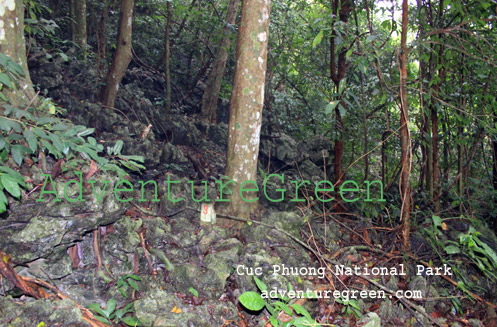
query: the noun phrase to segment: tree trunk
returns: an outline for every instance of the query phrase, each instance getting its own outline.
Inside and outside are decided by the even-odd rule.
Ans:
[[[5,88],[1,91],[7,98],[10,104],[17,106],[26,106],[35,95],[29,73],[26,56],[26,48],[24,36],[24,6],[22,0],[16,0],[6,5],[5,2],[0,4],[4,13],[0,18],[0,23],[2,27],[0,30],[0,53],[9,56],[15,62],[21,66],[24,72],[24,76],[15,77],[19,87],[13,88]]]
[[[107,75],[105,87],[102,90],[100,98],[103,105],[109,107],[113,108],[117,94],[119,84],[124,76],[132,57],[131,48],[132,50],[132,27],[134,4],[134,0],[121,0],[120,17],[119,19],[117,41],[116,42],[117,47],[113,57],[112,63]]]
[[[74,39],[81,49],[83,56],[86,56],[87,44],[87,31],[86,14],[87,10],[86,5],[86,0],[75,0],[74,15],[75,24],[74,27]]]
[[[430,119],[426,112],[427,110],[424,99],[425,87],[425,81],[427,72],[426,67],[426,61],[422,58],[425,51],[423,46],[419,46],[419,56],[420,60],[419,67],[419,76],[418,80],[420,108],[422,120],[421,128],[422,142],[420,142],[421,146],[422,160],[422,168],[420,171],[419,190],[422,191],[425,180],[426,180],[426,188],[429,192],[431,198],[432,195],[432,185],[431,176],[432,178],[431,169],[431,148],[429,140],[430,140]],[[419,40],[424,40],[425,38],[424,22],[426,13],[421,0],[417,0]]]
[[[438,129],[438,125],[439,121],[436,103],[436,99],[432,96],[431,111],[432,135],[432,174],[433,192],[433,196],[435,207],[435,213],[440,212],[440,197],[441,191],[440,180],[439,161],[438,150],[439,146]],[[442,65],[443,61],[442,57],[444,51],[443,40],[439,39],[440,43],[438,51],[438,58],[437,62],[438,70],[438,82],[433,87],[434,94],[438,96],[440,95],[440,86],[444,78],[444,73]],[[441,19],[443,14],[444,3],[443,0],[440,0],[438,17],[439,16],[438,23],[441,29],[442,25]],[[436,73],[433,71],[432,76]]]
[[[410,246],[410,242],[409,238],[410,234],[410,184],[409,180],[410,174],[410,135],[408,127],[408,104],[406,83],[407,81],[407,46],[406,46],[408,22],[408,0],[403,0],[402,7],[402,21],[401,40],[400,69],[400,98],[401,102],[400,125],[401,161],[401,168],[400,187],[402,203],[401,216],[401,220],[403,223],[402,229],[403,243],[405,249],[409,250]]]
[[[100,72],[102,68],[102,63],[106,61],[107,40],[106,33],[107,20],[109,13],[111,5],[109,0],[105,0],[104,10],[98,15],[97,22],[96,30],[97,50],[96,66],[97,72],[97,79],[96,81],[97,83],[100,77]]]
[[[255,211],[257,204],[255,192],[240,194],[239,190],[242,183],[249,180],[256,180],[261,125],[262,121],[262,111],[264,100],[264,90],[267,62],[267,53],[269,26],[270,0],[243,0],[241,19],[237,42],[237,60],[233,90],[231,95],[227,160],[226,171],[225,175],[235,182],[227,210],[230,214],[249,219],[251,213]]]
[[[165,68],[166,90],[164,105],[165,112],[171,112],[171,86],[170,63],[170,56],[171,58],[170,49],[170,40],[171,18],[171,6],[169,0],[166,5],[166,11],[167,19],[165,35],[165,47],[164,60]]]
[[[226,23],[223,31],[224,35],[217,51],[213,67],[209,74],[207,85],[202,98],[201,118],[205,121],[214,124],[217,122],[216,111],[218,98],[224,73],[225,69],[231,42],[231,26],[235,24],[237,11],[238,11],[239,0],[230,0],[227,10]]]
[[[342,169],[342,161],[344,150],[343,132],[345,128],[343,120],[340,113],[339,106],[345,106],[345,102],[341,102],[335,109],[336,123],[335,127],[338,134],[334,146],[334,172],[335,188],[339,188],[343,182]],[[330,79],[334,82],[336,91],[338,94],[340,87],[340,82],[344,79],[348,64],[346,57],[347,48],[343,48],[338,55],[338,59],[336,59],[337,55],[335,50],[337,38],[336,33],[333,29],[331,40],[330,38]],[[338,16],[341,22],[347,23],[352,7],[352,0],[333,0],[333,15]]]

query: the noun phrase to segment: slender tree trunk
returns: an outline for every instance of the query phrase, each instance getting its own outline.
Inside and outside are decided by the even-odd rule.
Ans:
[[[76,27],[75,20],[76,22],[75,16],[75,12],[76,12],[75,8],[76,4],[74,3],[78,0],[69,0],[69,8],[71,32],[72,41],[75,41],[76,39]]]
[[[216,112],[218,99],[222,81],[225,69],[231,42],[231,26],[235,24],[237,11],[238,11],[239,0],[230,0],[227,10],[226,23],[224,30],[224,35],[217,51],[213,67],[209,74],[207,85],[202,98],[201,116],[204,121],[214,124],[217,122]]]
[[[335,127],[338,134],[337,138],[334,144],[334,171],[335,187],[339,188],[343,182],[342,169],[342,162],[344,150],[343,132],[345,128],[343,120],[340,113],[339,106],[345,107],[345,103],[341,102],[335,109],[336,123]],[[336,33],[334,30],[330,41],[330,76],[335,85],[336,92],[338,93],[340,88],[340,83],[345,76],[347,68],[346,49],[342,49],[337,57],[335,48],[337,40]],[[352,0],[333,0],[333,12],[335,16],[339,16],[341,22],[347,23],[352,7]]]
[[[439,101],[432,97],[431,110],[432,144],[432,174],[433,192],[433,196],[435,207],[435,211],[436,213],[440,211],[440,194],[441,189],[440,182],[439,157],[438,153],[439,151],[439,142],[438,129],[439,121],[436,102]],[[433,87],[433,91],[438,97],[440,93],[440,87],[444,77],[443,66],[442,68],[443,60],[442,58],[444,50],[443,43],[440,43],[438,51],[438,56],[437,64],[439,68],[438,71],[438,82]],[[441,18],[442,18],[444,5],[443,0],[440,0],[438,17],[439,15],[438,24],[441,28],[442,25]]]
[[[75,19],[74,39],[81,49],[83,56],[86,56],[87,44],[87,30],[86,13],[87,11],[86,0],[74,0],[74,21]]]
[[[102,68],[102,62],[105,62],[106,58],[107,43],[106,32],[107,20],[110,9],[111,3],[110,5],[111,0],[106,0],[103,12],[99,13],[96,29],[97,49],[96,67],[97,69],[97,83],[100,76],[100,72]]]
[[[402,203],[401,216],[401,220],[403,223],[402,229],[403,243],[405,249],[409,251],[410,245],[410,184],[409,180],[410,174],[410,135],[407,123],[408,123],[408,108],[407,89],[406,85],[407,79],[407,49],[406,42],[407,38],[408,16],[408,0],[403,0],[402,7],[402,26],[401,35],[400,74],[400,96],[401,102],[400,125],[401,161],[401,168],[400,187]]]
[[[166,4],[167,19],[165,35],[165,51],[164,55],[165,71],[166,86],[165,103],[164,102],[166,112],[171,112],[171,86],[170,63],[170,59],[171,55],[170,50],[170,40],[171,18],[171,5],[169,0]]]
[[[430,199],[432,195],[431,170],[431,162],[430,153],[431,146],[429,145],[430,135],[430,121],[428,115],[426,114],[425,97],[425,85],[424,81],[426,78],[426,61],[422,59],[424,52],[424,47],[419,45],[419,56],[420,60],[419,67],[419,75],[418,81],[420,105],[420,109],[422,120],[421,128],[422,132],[422,139],[425,140],[421,142],[422,164],[422,168],[420,171],[419,190],[422,191],[425,178],[426,180],[426,189],[428,189],[430,193]],[[417,0],[419,35],[419,40],[422,42],[425,38],[424,24],[425,14],[426,14],[421,0]]]
[[[16,88],[5,88],[1,91],[7,98],[10,104],[17,106],[24,106],[28,104],[31,99],[35,96],[27,64],[26,53],[26,49],[24,35],[24,6],[22,0],[15,0],[6,5],[6,2],[0,3],[0,6],[4,13],[0,18],[0,23],[2,27],[0,30],[0,53],[7,55],[15,62],[21,66],[24,72],[24,76],[17,76],[15,78],[20,87]]]
[[[112,63],[107,75],[105,87],[102,90],[100,99],[101,99],[102,104],[108,107],[114,107],[115,100],[117,95],[119,84],[124,76],[132,57],[131,47],[132,49],[132,26],[133,20],[134,0],[121,0],[120,16],[118,25],[117,46],[116,50],[114,54]]]
[[[267,53],[269,26],[270,0],[243,0],[241,19],[237,42],[237,60],[233,90],[231,95],[227,160],[226,171],[225,175],[235,182],[227,211],[239,217],[248,218],[255,211],[257,203],[254,192],[245,192],[240,194],[239,190],[242,183],[249,180],[256,181],[263,102],[264,104],[264,88],[267,64]],[[245,188],[255,188],[251,184]]]

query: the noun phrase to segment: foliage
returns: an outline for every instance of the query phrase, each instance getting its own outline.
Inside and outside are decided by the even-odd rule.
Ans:
[[[193,294],[195,297],[199,298],[199,294],[197,290],[195,288],[191,287],[189,288],[189,292]]]
[[[422,228],[422,232],[430,242],[433,250],[444,264],[448,264],[460,280],[458,282],[457,287],[471,298],[473,296],[467,291],[470,289],[476,289],[475,285],[463,275],[461,274],[457,264],[461,262],[456,257],[462,255],[466,257],[490,280],[494,282],[497,281],[497,254],[492,248],[478,237],[481,233],[476,231],[474,227],[470,225],[466,233],[460,233],[457,241],[449,239],[444,236],[443,231],[448,229],[446,223],[438,215],[432,215],[432,226]],[[456,300],[452,299],[453,305],[456,309],[460,309],[460,304]],[[470,219],[466,219],[472,224],[479,224],[478,220]]]
[[[117,304],[115,299],[111,297],[107,302],[103,309],[99,304],[95,303],[89,305],[88,308],[96,313],[95,318],[101,322],[102,322],[110,326],[112,321],[117,325],[118,323],[122,322],[129,326],[142,326],[139,320],[135,317],[131,315],[126,316],[126,315],[134,312],[134,307],[133,309],[134,302],[129,303],[124,308],[117,309]]]
[[[104,323],[110,325],[112,321],[117,325],[122,322],[129,326],[142,326],[141,322],[136,317],[132,315],[134,312],[134,301],[119,309],[117,309],[117,304],[115,299],[111,298],[107,302],[104,308],[103,308],[97,303],[90,304],[88,308],[98,314],[95,318]],[[139,290],[138,286],[134,281],[142,281],[139,276],[132,274],[126,274],[118,277],[116,284],[118,290],[124,298],[128,298],[127,290],[131,287],[135,292]],[[101,271],[99,271],[99,276],[103,278],[107,282],[112,282],[112,279],[108,277]]]
[[[6,165],[10,155],[19,168],[27,158],[34,163],[44,160],[44,155],[49,154],[57,160],[64,159],[66,164],[62,167],[62,172],[68,169],[79,169],[86,161],[94,160],[102,171],[114,172],[121,177],[127,174],[124,168],[138,172],[145,167],[141,164],[144,160],[142,156],[121,154],[124,145],[122,140],[117,140],[113,146],[108,146],[106,150],[107,157],[102,156],[104,146],[91,136],[95,129],[79,125],[74,125],[67,120],[60,118],[61,109],[57,109],[50,99],[44,99],[38,107],[29,106],[23,109],[17,108],[8,104],[3,105],[3,113],[0,118],[0,213],[5,211],[8,203],[5,191],[15,198],[20,198],[22,188],[26,188],[24,178],[17,172]],[[0,54],[0,90],[5,87],[14,88],[16,78],[24,75],[21,67],[4,54]],[[0,93],[1,99],[7,100],[4,94]]]
[[[298,327],[311,326],[320,326],[316,321],[312,319],[308,311],[300,305],[291,301],[289,297],[284,297],[278,294],[279,301],[269,301],[269,299],[265,300],[258,292],[249,291],[242,294],[239,298],[240,303],[246,308],[252,311],[261,311],[264,307],[271,315],[269,319],[272,326],[277,327],[287,327],[294,326]],[[268,292],[268,288],[261,280],[254,276],[254,280],[258,288],[262,292]],[[289,290],[293,289],[290,283],[289,285]]]
[[[0,99],[6,102],[8,101],[7,97],[3,94],[2,90],[6,88],[14,89],[18,86],[16,82],[17,78],[24,76],[24,72],[21,66],[15,62],[8,56],[0,52]]]
[[[358,304],[357,300],[353,299],[344,298],[340,298],[335,301],[343,305],[342,310],[342,314],[343,312],[346,316],[353,315],[360,317],[362,316],[361,310]]]
[[[127,292],[131,286],[133,290],[137,291],[139,290],[138,285],[134,282],[137,281],[141,281],[141,279],[139,276],[132,274],[128,274],[120,276],[117,280],[117,284],[116,284],[119,291],[123,296],[123,297],[128,298]]]

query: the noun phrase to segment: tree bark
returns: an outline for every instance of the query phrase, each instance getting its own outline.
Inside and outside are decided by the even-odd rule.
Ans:
[[[97,20],[96,32],[97,48],[96,68],[97,68],[97,78],[96,82],[98,82],[100,76],[100,72],[102,68],[102,62],[105,62],[107,49],[107,39],[106,35],[107,35],[106,31],[107,21],[111,5],[111,0],[106,0],[103,11],[99,13]]]
[[[11,88],[5,88],[1,91],[7,98],[10,103],[15,106],[26,106],[35,95],[27,64],[25,39],[24,38],[24,6],[22,0],[16,0],[8,5],[4,2],[0,4],[3,14],[0,18],[0,53],[7,55],[15,62],[21,66],[24,72],[24,76],[19,76],[15,79],[19,87]]]
[[[86,56],[87,44],[87,30],[86,13],[87,11],[86,0],[75,0],[74,17],[75,23],[74,28],[75,26],[74,33],[74,38],[76,42],[79,46],[84,56]]]
[[[166,90],[164,105],[165,112],[171,112],[171,86],[170,63],[170,59],[171,55],[170,50],[170,39],[171,17],[171,6],[169,0],[166,4],[166,11],[167,19],[165,35],[165,49],[164,58],[165,68]]]
[[[133,20],[134,0],[121,0],[120,16],[119,20],[118,29],[117,42],[116,40],[117,47],[113,57],[112,63],[107,75],[105,87],[102,90],[100,98],[103,105],[113,108],[117,94],[119,84],[124,76],[132,57],[132,26]]]
[[[410,135],[408,127],[408,108],[407,89],[406,85],[407,79],[407,46],[406,46],[408,22],[408,0],[403,0],[402,7],[402,19],[401,42],[400,65],[400,98],[401,102],[400,125],[401,161],[401,167],[400,188],[402,203],[401,213],[403,245],[406,250],[410,250],[410,183],[409,179],[410,175]]]
[[[243,182],[256,179],[261,125],[262,121],[262,111],[264,100],[264,88],[267,64],[267,53],[269,26],[270,0],[243,0],[241,19],[237,42],[237,60],[233,90],[231,95],[227,160],[226,171],[225,175],[235,182],[227,210],[230,214],[244,218],[249,218],[256,208],[257,204],[255,192],[240,194],[239,189]],[[226,222],[221,222],[226,226]]]
[[[213,67],[209,74],[207,85],[202,98],[201,117],[203,120],[212,124],[216,124],[217,120],[216,113],[218,99],[226,64],[231,43],[231,26],[235,24],[237,11],[238,11],[239,0],[230,0],[227,10],[226,20],[226,24],[223,31],[224,35],[217,51]]]
[[[331,40],[330,38],[330,79],[334,82],[336,93],[339,93],[340,83],[344,78],[348,66],[346,56],[347,49],[343,48],[338,55],[337,60],[336,47],[336,33],[333,29]],[[342,161],[344,150],[343,132],[345,128],[343,120],[340,113],[339,106],[345,107],[345,103],[341,102],[335,109],[336,122],[335,126],[338,134],[334,146],[334,172],[335,188],[339,188],[343,182],[342,169]],[[333,0],[333,14],[340,17],[339,18],[341,22],[347,23],[352,7],[352,0]]]

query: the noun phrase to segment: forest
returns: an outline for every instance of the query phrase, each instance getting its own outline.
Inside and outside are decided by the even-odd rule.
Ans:
[[[321,326],[390,326],[497,327],[497,29],[497,1],[485,0],[0,0],[0,303],[0,326],[158,326],[286,327]]]

